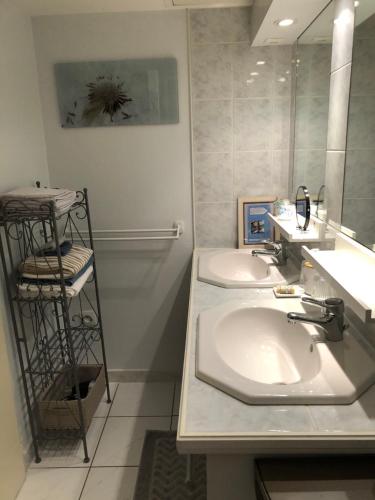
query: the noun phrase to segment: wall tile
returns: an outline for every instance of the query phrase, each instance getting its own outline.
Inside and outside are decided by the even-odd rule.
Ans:
[[[242,98],[251,97],[290,96],[291,76],[291,46],[272,47],[268,46],[260,47],[251,47],[245,44],[233,45],[233,65],[234,97]],[[266,64],[260,65],[256,64],[259,60]]]
[[[243,195],[257,195],[270,194],[282,196],[287,195],[290,121],[291,60],[292,50],[291,46],[269,47],[249,47],[249,18],[251,9],[245,8],[190,10],[191,57],[192,61],[191,70],[193,107],[192,111],[195,189],[195,218],[197,245],[205,247],[233,247],[237,245],[237,218],[236,197]],[[266,64],[256,64],[262,60]],[[255,72],[259,75],[250,75]]]
[[[325,197],[327,201],[327,218],[339,224],[341,223],[342,209],[342,197],[344,180],[345,158],[345,151],[327,151],[326,169],[325,178]]]
[[[210,9],[200,9],[192,10],[190,14],[191,30],[191,35],[192,43],[207,43],[218,42],[222,43],[229,42],[238,42],[249,41],[250,9],[246,8],[236,8],[228,9],[224,8]]]
[[[234,100],[234,123],[235,147],[237,151],[245,151],[266,150],[271,149],[272,143],[272,133],[273,129],[272,116],[272,103],[271,99],[251,99],[247,100]]]
[[[316,194],[325,181],[326,154],[326,150],[295,150],[295,168],[299,175],[296,179],[296,185],[298,179],[298,183],[306,185],[311,194]]]
[[[345,177],[344,196],[350,198],[371,198],[375,199],[375,147],[374,149],[362,150],[348,150],[346,156]]]
[[[227,247],[235,247],[237,242],[237,207],[235,203],[197,203],[195,213],[197,247],[210,247],[214,248]]]
[[[232,135],[233,131],[232,124],[232,100],[215,100],[213,101],[196,101],[193,106],[193,120],[194,150],[197,152],[230,152],[232,149]]]
[[[331,66],[332,44],[305,44],[298,46],[298,53],[297,57],[299,61],[297,69],[298,73],[298,79],[296,92],[298,96],[328,96],[329,94]]]
[[[234,192],[235,198],[242,196],[258,196],[270,194],[274,194],[270,180],[272,177],[272,151],[257,151],[255,152],[238,152],[235,154],[234,169]]]
[[[328,117],[329,100],[328,96],[319,97],[297,97],[296,120],[295,140],[297,149],[326,149],[327,141]]]
[[[356,232],[356,239],[362,243],[371,246],[375,244],[375,219],[373,215],[374,207],[374,198],[361,199],[349,198],[345,197],[343,205],[342,224]]]
[[[290,106],[290,98],[275,98],[273,101],[273,109],[272,122],[273,126],[272,135],[272,149],[277,149],[277,150],[289,148],[290,132],[290,115],[291,111]]]
[[[348,149],[374,149],[375,113],[375,96],[352,96],[350,100],[349,113],[348,142]]]
[[[358,26],[355,27],[354,39],[367,38],[367,39],[375,37],[375,14],[374,14],[363,22]]]
[[[227,45],[217,44],[211,44],[203,46],[192,46],[192,61],[191,72],[192,92],[193,98],[197,98],[201,99],[210,98],[219,99],[232,97],[231,53],[231,47]]]
[[[233,168],[232,155],[229,153],[195,153],[195,164],[194,181],[196,197],[196,202],[233,202]]]
[[[234,97],[242,98],[253,97],[270,97],[272,93],[273,61],[272,52],[272,47],[252,47],[246,44],[240,44],[232,46],[233,58],[233,69]],[[256,61],[265,61],[264,65],[258,66]]]
[[[330,96],[329,107],[327,146],[327,150],[336,150],[341,151],[346,149],[348,118],[349,95],[350,91],[351,69],[351,63],[335,71],[331,76]]]
[[[281,198],[284,198],[288,196],[289,172],[289,159],[290,155],[289,150],[276,150],[272,152],[272,194]]]
[[[291,85],[292,63],[292,46],[279,46],[277,47],[272,47],[272,52],[273,74],[272,80],[273,86],[272,95],[276,97],[290,97],[291,93]]]
[[[374,69],[375,47],[375,30],[372,38],[368,39],[355,39],[353,51],[353,64],[351,88],[351,95],[375,95],[375,80]]]
[[[354,29],[354,0],[335,0],[335,20],[333,32],[333,46],[331,68],[332,72],[351,62],[352,60],[353,35]]]

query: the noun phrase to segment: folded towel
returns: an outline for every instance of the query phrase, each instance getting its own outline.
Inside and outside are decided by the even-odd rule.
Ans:
[[[21,279],[23,283],[27,283],[31,284],[42,285],[46,284],[51,285],[61,285],[61,280],[59,275],[53,274],[48,274],[50,275],[45,275],[37,277],[30,278],[31,275],[22,275]],[[86,263],[78,273],[73,276],[69,278],[65,278],[64,281],[65,286],[70,286],[74,284],[86,271],[93,263],[93,256],[91,255]]]
[[[60,285],[45,285],[47,284],[40,285],[29,283],[24,283],[17,284],[18,294],[23,298],[28,299],[32,299],[42,295],[45,298],[56,298],[61,297],[62,294]],[[90,277],[93,271],[93,267],[89,266],[83,274],[70,286],[65,287],[66,292],[66,296],[69,298],[77,296],[80,292],[86,282]]]
[[[22,187],[0,195],[0,201],[7,211],[28,212],[28,211],[49,212],[49,208],[48,203],[52,201],[55,203],[56,212],[58,216],[69,209],[75,201],[77,192],[65,189],[42,188],[26,187]]]
[[[60,279],[60,270],[57,256],[31,256],[19,265],[19,270],[23,278],[36,279],[52,279],[56,280]],[[65,279],[71,278],[78,274],[87,263],[94,252],[91,249],[77,245],[73,245],[67,255],[61,256],[63,277]]]

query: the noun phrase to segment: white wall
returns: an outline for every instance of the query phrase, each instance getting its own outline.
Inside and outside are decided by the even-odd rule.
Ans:
[[[42,120],[31,24],[30,19],[18,12],[13,6],[11,1],[0,1],[0,91],[1,101],[0,124],[0,192],[22,185],[32,185],[36,180],[40,180],[43,184],[48,184],[49,180],[46,157],[46,153]],[[10,374],[14,384],[13,388],[16,401],[16,414],[25,451],[30,441],[26,428],[27,422],[23,400],[23,389],[20,382],[16,352],[13,340],[13,331],[11,327],[5,297],[4,282],[2,273],[0,273],[0,332],[4,331],[4,336],[0,334],[0,350],[8,352]],[[11,415],[13,401],[7,411]],[[13,442],[14,450],[18,447],[15,439]],[[1,419],[1,426],[6,424]],[[3,408],[7,408],[6,402]]]
[[[170,227],[174,220],[184,220],[185,233],[180,241],[169,244],[162,242],[124,243],[97,243],[100,284],[109,367],[113,369],[139,369],[175,372],[181,370],[187,308],[188,271],[192,249],[192,220],[188,72],[186,15],[184,11],[139,13],[34,17],[33,26],[50,173],[53,185],[81,188],[88,187],[95,228],[137,228]],[[176,57],[178,64],[180,123],[176,125],[156,126],[137,126],[67,129],[60,128],[53,69],[53,63],[69,61],[110,60],[126,58],[159,57]]]

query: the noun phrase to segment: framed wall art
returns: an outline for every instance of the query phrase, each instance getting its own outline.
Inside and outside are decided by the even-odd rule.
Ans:
[[[75,62],[54,64],[61,127],[68,128],[137,125],[176,124],[179,120],[177,65],[177,60],[173,58],[154,58],[150,59],[135,59],[111,61]]]

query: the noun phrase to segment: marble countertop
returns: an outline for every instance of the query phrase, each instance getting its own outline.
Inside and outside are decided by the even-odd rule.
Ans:
[[[234,452],[244,453],[258,451],[264,453],[282,449],[294,451],[302,450],[331,451],[335,449],[369,452],[375,448],[375,385],[351,405],[326,405],[322,406],[282,405],[248,405],[224,393],[195,377],[195,354],[197,327],[197,318],[202,310],[233,300],[256,301],[260,299],[288,300],[286,299],[275,299],[272,289],[227,289],[208,284],[197,280],[197,265],[200,254],[209,250],[197,249],[194,253],[193,260],[189,310],[180,411],[177,441],[179,450],[183,453]]]

